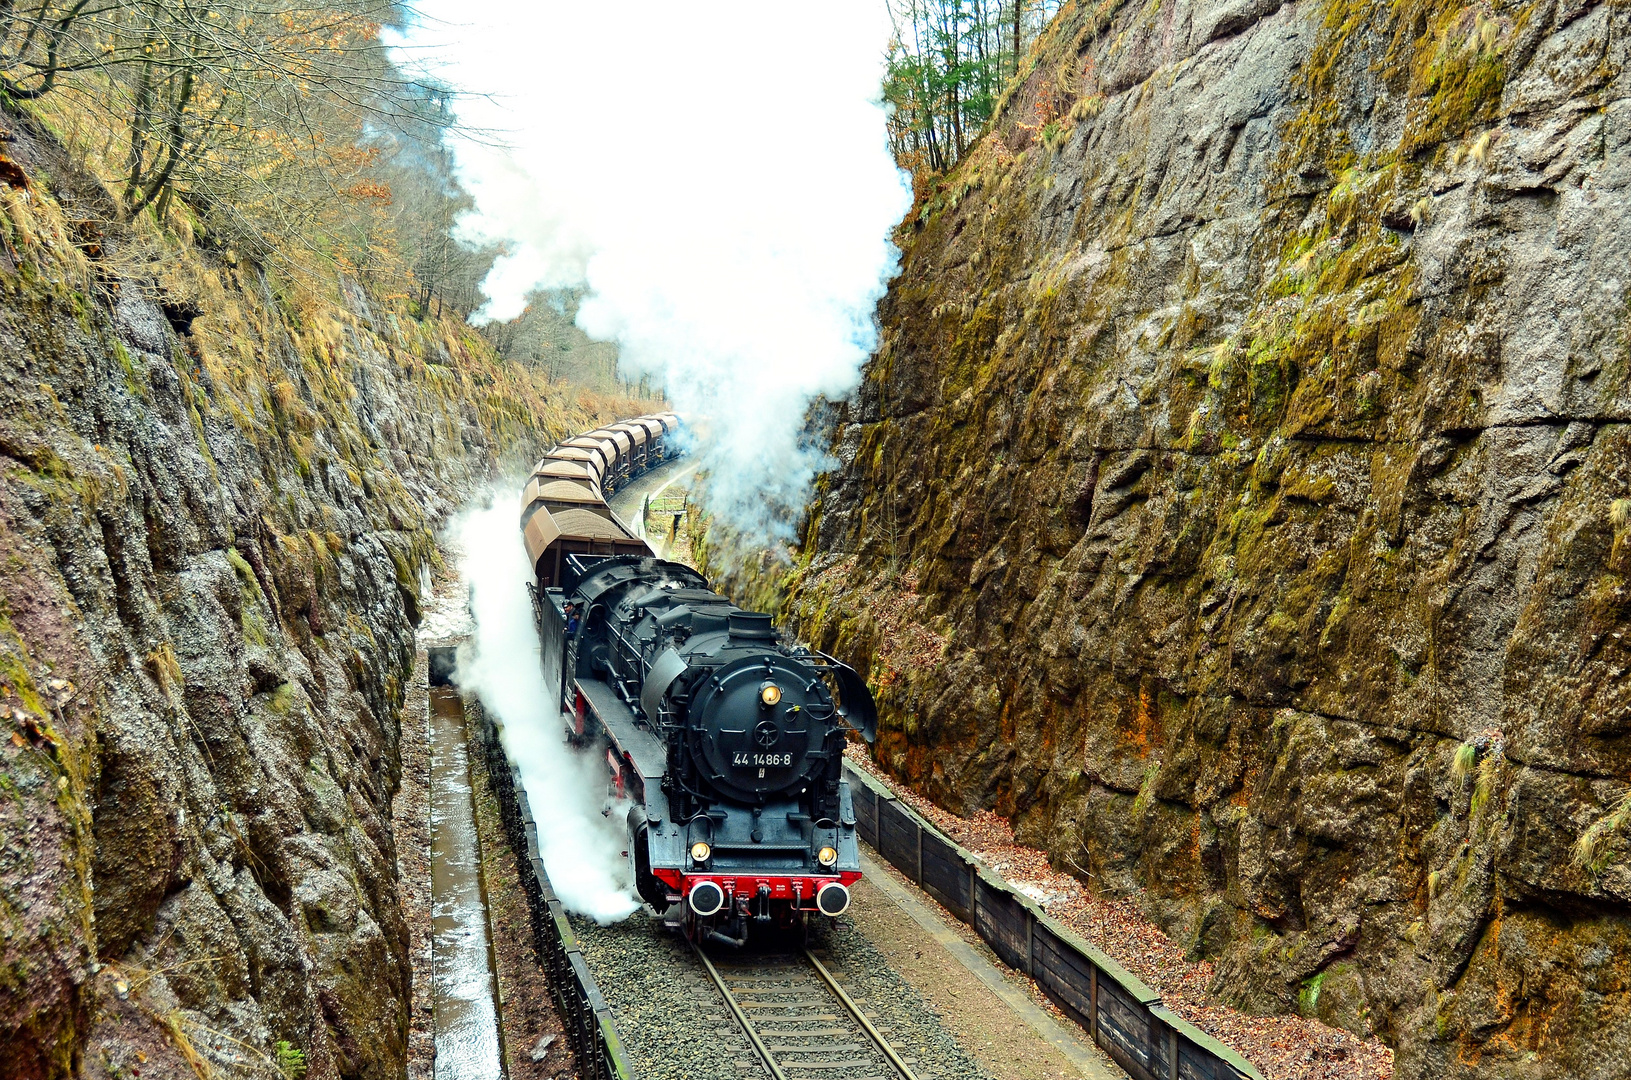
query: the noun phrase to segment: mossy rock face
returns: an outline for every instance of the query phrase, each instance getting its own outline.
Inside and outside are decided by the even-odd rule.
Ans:
[[[1147,896],[1151,913],[1218,963],[1218,988],[1251,1009],[1309,1013],[1392,1042],[1401,1077],[1595,1075],[1631,1050],[1631,954],[1590,952],[1624,931],[1631,898],[1629,838],[1601,829],[1590,866],[1572,855],[1581,833],[1620,805],[1631,769],[1631,515],[1611,509],[1631,494],[1631,166],[1624,66],[1631,19],[1623,6],[1347,2],[1208,6],[1067,4],[993,128],[902,228],[903,267],[881,307],[882,342],[857,396],[837,413],[834,458],[792,566],[743,587],[778,591],[785,624],[870,670],[884,712],[877,759],[951,808],[991,807],[1104,888]],[[890,657],[919,628],[945,643],[936,661],[918,667]],[[1456,746],[1479,739],[1492,769],[1458,785],[1451,775]],[[1047,147],[1025,124],[1041,96],[1066,103]],[[898,612],[863,634],[861,616]]]
[[[433,529],[494,472],[526,464],[565,434],[650,409],[648,404],[609,399],[590,409],[528,368],[503,364],[462,326],[392,314],[349,282],[326,293],[245,267],[218,266],[177,236],[115,236],[153,247],[146,265],[165,291],[202,312],[181,338],[139,281],[124,281],[116,305],[71,289],[96,275],[61,230],[62,210],[41,184],[29,200],[0,189],[0,230],[21,266],[0,259],[0,836],[0,1076],[192,1075],[177,1046],[205,1041],[275,1060],[278,1042],[302,1049],[311,1076],[380,1078],[403,1075],[408,1002],[407,933],[398,903],[390,804],[399,780],[400,710],[413,663],[420,569],[436,557]],[[24,118],[8,116],[7,156],[27,171],[46,164],[57,178],[76,176],[72,163]]]

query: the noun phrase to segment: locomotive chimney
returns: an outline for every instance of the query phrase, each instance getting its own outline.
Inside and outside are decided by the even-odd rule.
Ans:
[[[741,611],[732,611],[729,616],[729,638],[734,639],[756,641],[773,641],[775,636],[770,615],[766,614]]]

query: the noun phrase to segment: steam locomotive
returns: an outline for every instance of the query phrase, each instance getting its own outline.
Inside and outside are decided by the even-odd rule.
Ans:
[[[848,731],[874,739],[877,709],[861,675],[828,655],[782,640],[767,615],[743,610],[710,589],[702,575],[687,566],[657,558],[605,505],[551,498],[537,478],[569,459],[545,456],[523,496],[523,528],[536,577],[533,592],[547,685],[560,688],[563,714],[574,742],[603,744],[612,785],[632,802],[627,819],[632,878],[639,895],[657,912],[674,912],[690,937],[743,945],[753,924],[800,928],[813,914],[836,917],[850,906],[849,888],[861,876],[853,810],[841,763]],[[621,462],[624,480],[674,452],[666,431],[662,447],[647,445],[648,463],[638,469]],[[594,432],[557,448],[578,449]],[[620,469],[615,457],[602,465],[603,475]]]

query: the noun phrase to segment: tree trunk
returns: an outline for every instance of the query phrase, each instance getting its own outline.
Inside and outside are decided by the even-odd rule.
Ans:
[[[191,68],[183,69],[179,87],[169,106],[163,149],[165,160],[163,165],[144,187],[139,201],[129,209],[133,216],[151,204],[161,191],[166,189],[174,169],[184,151],[184,113],[192,97],[194,86],[194,74]]]
[[[131,123],[131,141],[127,167],[127,179],[122,201],[127,207],[134,201],[142,183],[145,169],[146,144],[150,123],[152,88],[152,64],[143,63],[140,70]],[[147,41],[151,48],[152,42],[151,36]]]
[[[1021,42],[1022,16],[1024,5],[1024,0],[1014,0],[1014,30],[1013,37],[1014,59],[1014,74],[1016,78],[1019,73],[1021,58]]]

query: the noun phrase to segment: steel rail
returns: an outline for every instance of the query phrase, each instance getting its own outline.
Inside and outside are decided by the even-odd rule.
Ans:
[[[804,955],[827,987],[840,1001],[888,1060],[906,1080],[917,1080],[915,1074],[887,1040],[881,1035],[821,962],[812,952],[806,949]]]
[[[695,941],[690,941],[691,946],[701,960],[710,978],[721,993],[728,1007],[751,1044],[775,1080],[789,1080],[762,1040],[756,1029],[738,1004],[734,995],[713,964]]]
[[[904,1080],[918,1080],[914,1072],[892,1045],[867,1018],[858,1005],[839,984],[827,967],[807,948],[802,953],[826,988],[864,1032],[888,1062]],[[788,1080],[787,1074],[766,1044],[718,970],[696,942],[692,941],[691,946],[701,960],[710,979],[721,994],[729,1010],[774,1080]]]

